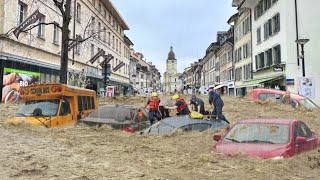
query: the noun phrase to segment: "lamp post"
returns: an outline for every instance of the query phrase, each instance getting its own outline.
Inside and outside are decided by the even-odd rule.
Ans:
[[[304,45],[310,40],[308,39],[299,39],[295,41],[297,44],[301,45],[301,51],[302,65],[302,72],[304,78],[305,76],[305,70],[304,55]]]

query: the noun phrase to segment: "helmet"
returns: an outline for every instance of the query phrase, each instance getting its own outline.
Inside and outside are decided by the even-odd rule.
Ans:
[[[158,97],[158,93],[154,92],[153,92],[151,96],[154,97]]]
[[[175,100],[179,98],[179,95],[174,95],[173,97],[172,95],[172,100]]]

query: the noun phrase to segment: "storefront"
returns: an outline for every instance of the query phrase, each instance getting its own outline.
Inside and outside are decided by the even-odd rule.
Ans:
[[[236,89],[237,96],[244,96],[251,92],[253,90],[251,89],[260,88],[267,88],[272,89],[285,90],[285,80],[284,76],[274,76],[276,77],[271,77],[258,79],[254,79],[244,82],[241,86],[237,86]]]
[[[23,62],[22,59],[16,60],[18,59],[9,59],[8,57],[4,58],[4,56],[0,56],[0,76],[1,102],[4,102],[5,100],[10,101],[9,95],[15,92],[18,93],[20,87],[27,86],[31,84],[46,83],[50,82],[55,83],[59,82],[59,71],[57,65],[56,67],[47,65],[48,66],[41,66],[33,65],[32,62],[36,62],[31,60]],[[30,64],[24,62],[31,62]]]

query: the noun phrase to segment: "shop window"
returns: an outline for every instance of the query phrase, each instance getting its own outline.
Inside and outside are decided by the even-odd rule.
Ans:
[[[50,82],[50,74],[46,74],[45,78],[45,82],[48,83]]]

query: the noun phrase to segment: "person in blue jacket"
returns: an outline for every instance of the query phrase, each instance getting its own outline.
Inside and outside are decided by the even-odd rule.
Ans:
[[[222,113],[223,108],[224,104],[223,100],[221,99],[220,95],[213,90],[213,87],[210,87],[208,91],[209,91],[209,103],[214,106],[214,108],[212,112],[212,115],[215,115],[217,119],[223,120],[229,123],[225,117]]]
[[[204,103],[202,99],[196,97],[196,95],[192,95],[192,96],[189,102],[189,110],[195,111],[200,113],[204,115],[208,115],[209,113],[205,111]]]

